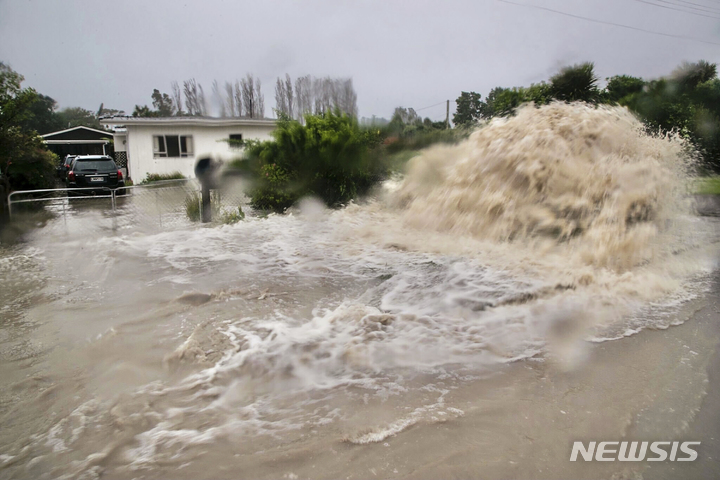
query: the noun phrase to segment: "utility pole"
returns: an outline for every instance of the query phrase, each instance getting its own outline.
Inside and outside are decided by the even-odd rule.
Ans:
[[[449,100],[447,100],[446,107],[446,129],[449,129]]]

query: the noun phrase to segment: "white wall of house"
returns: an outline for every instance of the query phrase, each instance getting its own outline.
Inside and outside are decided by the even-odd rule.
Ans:
[[[196,124],[190,125],[165,122],[160,125],[126,123],[126,138],[116,138],[115,144],[124,139],[128,158],[128,174],[137,184],[141,181],[150,173],[164,174],[178,171],[186,177],[194,177],[194,167],[197,159],[205,155],[212,155],[225,159],[230,159],[241,154],[242,150],[230,147],[226,140],[233,134],[241,134],[244,140],[254,139],[267,140],[271,138],[270,134],[275,127],[275,122],[267,121],[262,124],[246,125],[240,124],[206,125]],[[159,135],[168,135],[191,136],[193,145],[192,155],[185,157],[155,157],[153,149],[153,137]]]
[[[113,147],[116,152],[123,152],[127,151],[127,136],[125,132],[120,133],[113,133]]]

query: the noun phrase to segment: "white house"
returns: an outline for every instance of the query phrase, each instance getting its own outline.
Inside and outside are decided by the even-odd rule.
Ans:
[[[242,150],[227,140],[268,140],[276,124],[275,120],[242,118],[172,117],[115,117],[101,120],[101,124],[115,127],[114,137],[114,149],[118,157],[126,156],[127,160],[128,176],[137,182],[141,181],[150,173],[166,173],[179,172],[188,177],[193,177],[196,159],[208,154],[228,158],[239,155]]]

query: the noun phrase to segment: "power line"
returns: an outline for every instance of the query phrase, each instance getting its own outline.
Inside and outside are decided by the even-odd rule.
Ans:
[[[550,12],[569,17],[583,20],[595,23],[614,26],[650,34],[686,40],[698,42],[713,45],[720,45],[720,43],[705,40],[693,37],[672,34],[639,28],[623,24],[605,21],[573,14],[541,6],[518,3],[507,0],[496,0],[499,2],[513,5],[523,7],[536,9]]]
[[[705,11],[713,13],[720,13],[720,10],[715,9],[717,8],[709,5],[701,4],[696,3],[683,0],[675,0],[675,2],[672,2],[664,0],[656,0],[662,3],[668,3],[670,4],[701,11]],[[686,5],[679,5],[684,4]]]
[[[716,19],[720,20],[720,17],[707,15],[700,13],[684,10],[678,8],[674,8],[669,6],[653,3],[649,1],[643,0],[634,0],[638,2],[670,10],[682,12],[688,14],[694,15],[706,18]],[[673,5],[677,6],[679,5],[668,2],[664,2]],[[663,0],[656,0],[661,1]]]
[[[415,109],[416,113],[417,112],[430,108],[440,105],[447,103],[445,102],[447,101],[443,101],[436,104],[418,109]]]

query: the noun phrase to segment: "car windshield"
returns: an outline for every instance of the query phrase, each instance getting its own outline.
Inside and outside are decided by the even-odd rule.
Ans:
[[[74,170],[81,172],[86,171],[109,172],[115,171],[117,168],[112,160],[78,160],[75,165]]]

